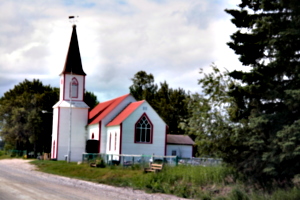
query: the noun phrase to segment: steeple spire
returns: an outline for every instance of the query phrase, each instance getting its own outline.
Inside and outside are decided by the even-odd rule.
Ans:
[[[69,49],[67,54],[65,63],[63,71],[62,70],[61,74],[69,74],[86,75],[84,71],[83,71],[81,59],[78,42],[76,29],[76,25],[73,25],[73,29],[69,46]]]

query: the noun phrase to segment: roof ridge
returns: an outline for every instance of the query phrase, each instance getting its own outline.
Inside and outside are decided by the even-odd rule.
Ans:
[[[129,104],[117,115],[116,116],[113,120],[106,124],[106,126],[108,126],[117,125],[121,123],[128,117],[141,105],[146,101],[142,100],[140,101],[131,102],[130,104]]]
[[[130,96],[130,94],[126,94],[126,95],[121,96],[111,100],[104,102],[98,104],[94,109],[90,111],[89,115],[89,119],[91,119],[93,120],[89,120],[89,124],[93,124],[98,122],[102,120],[105,116],[113,110],[122,102]]]
[[[135,102],[131,102],[129,103],[118,113],[116,115],[112,120],[107,123],[108,124],[118,117],[130,104],[134,103]]]

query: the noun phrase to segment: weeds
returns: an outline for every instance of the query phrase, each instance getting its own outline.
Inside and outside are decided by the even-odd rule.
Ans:
[[[233,169],[222,166],[211,167],[193,166],[181,166],[173,167],[165,166],[161,172],[157,173],[149,173],[145,174],[141,168],[137,165],[127,167],[117,166],[106,166],[106,168],[92,168],[87,164],[67,163],[63,161],[32,161],[41,171],[94,182],[122,187],[130,187],[147,191],[153,193],[164,193],[176,195],[177,197],[211,200],[290,200],[296,200],[300,199],[300,190],[296,187],[285,190],[281,189],[274,189],[272,193],[265,193],[261,190],[252,192],[253,187],[243,183],[238,179],[238,175]]]

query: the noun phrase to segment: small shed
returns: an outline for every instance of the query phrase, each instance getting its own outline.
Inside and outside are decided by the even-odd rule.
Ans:
[[[181,158],[189,158],[193,157],[193,147],[195,143],[194,142],[188,135],[181,135],[167,134],[167,149],[166,154],[169,156],[178,156]]]

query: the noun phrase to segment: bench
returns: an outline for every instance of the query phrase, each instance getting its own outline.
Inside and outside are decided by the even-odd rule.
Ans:
[[[144,168],[144,171],[145,173],[150,172],[158,172],[162,170],[163,168],[163,164],[151,163],[149,168]]]
[[[90,163],[90,167],[103,167],[104,165],[104,164],[103,160],[95,160],[95,162]]]
[[[101,162],[98,160],[93,161],[95,162],[90,163],[90,167],[97,167],[97,163]]]

